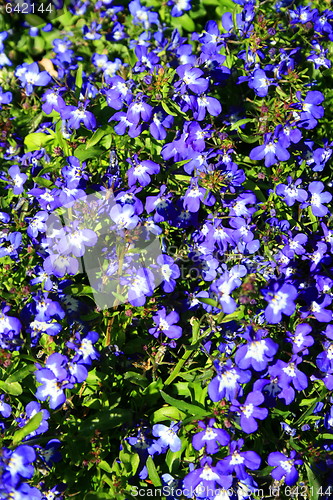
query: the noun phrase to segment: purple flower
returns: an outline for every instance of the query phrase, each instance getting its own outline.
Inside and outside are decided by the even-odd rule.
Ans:
[[[297,325],[294,333],[287,332],[288,341],[292,343],[292,350],[293,354],[297,354],[297,353],[301,352],[305,355],[309,353],[307,348],[314,344],[314,340],[312,336],[308,335],[312,330],[312,328],[309,324],[303,323]]]
[[[157,257],[157,263],[160,267],[160,271],[164,280],[163,279],[162,286],[163,290],[167,293],[171,293],[175,288],[176,284],[176,280],[180,275],[180,271],[178,265],[175,264],[173,259],[169,255],[162,254]]]
[[[15,74],[20,81],[22,85],[25,89],[27,95],[31,95],[33,91],[33,86],[44,86],[48,85],[51,80],[51,76],[45,71],[40,72],[39,69],[38,64],[35,62],[30,64],[24,63],[16,68]]]
[[[215,427],[215,419],[211,418],[209,421],[208,425],[201,421],[198,422],[199,427],[205,430],[194,435],[192,439],[192,444],[194,448],[199,451],[204,447],[206,448],[206,453],[213,454],[218,452],[221,446],[226,446],[230,441],[230,436],[224,429],[220,429]]]
[[[53,353],[48,357],[45,368],[39,368],[35,373],[36,380],[41,384],[37,389],[35,396],[39,400],[44,401],[48,398],[50,398],[49,404],[51,409],[58,409],[65,403],[66,399],[64,391],[65,387],[73,387],[73,385],[68,383],[68,373],[66,368],[68,360],[65,356],[58,353]]]
[[[14,487],[18,486],[22,479],[31,479],[34,473],[34,468],[31,464],[36,460],[36,455],[35,451],[31,446],[25,445],[19,445],[14,451],[4,448],[3,451],[3,457],[4,467],[2,475],[2,483]]]
[[[268,410],[265,408],[260,408],[259,405],[263,403],[265,399],[263,395],[260,391],[256,391],[249,393],[244,403],[240,403],[236,400],[232,400],[232,404],[230,407],[230,411],[232,411],[240,413],[240,423],[242,430],[248,434],[255,432],[258,428],[258,424],[256,419],[263,420],[268,416]]]
[[[27,233],[30,237],[35,238],[38,236],[39,232],[44,233],[46,232],[47,227],[45,223],[50,215],[45,211],[40,211],[36,213],[36,214],[30,221],[27,229]]]
[[[212,466],[212,457],[205,457],[200,460],[200,466],[202,467],[193,470],[186,475],[183,481],[184,495],[190,498],[193,498],[192,492],[200,485],[200,496],[204,495],[204,499],[212,491],[217,490],[216,484],[225,489],[231,488],[232,480],[232,475],[221,473],[216,466]]]
[[[77,259],[68,255],[52,254],[45,259],[43,265],[44,270],[49,274],[58,277],[64,277],[65,274],[74,275],[78,273],[79,267],[79,263]]]
[[[278,162],[279,161],[285,161],[289,159],[290,155],[286,148],[280,140],[275,138],[270,133],[264,135],[264,145],[258,146],[251,150],[250,155],[250,159],[255,160],[260,160],[265,158],[265,167],[269,167]]]
[[[173,452],[180,451],[181,447],[181,442],[180,438],[176,434],[179,429],[179,424],[175,422],[171,422],[170,427],[168,427],[162,424],[155,424],[152,429],[152,432],[155,437],[158,437],[157,444],[161,446],[162,450],[166,450],[168,447]]]
[[[142,99],[146,97],[140,94],[137,100],[131,103],[128,108],[126,117],[129,122],[137,126],[141,120],[145,122],[150,121],[152,114],[153,108]]]
[[[14,182],[13,191],[13,193],[17,195],[21,194],[24,190],[23,185],[26,181],[27,179],[27,175],[21,172],[18,166],[14,165],[9,168],[8,173],[11,178]]]
[[[292,450],[289,458],[284,454],[280,452],[274,452],[269,454],[268,459],[268,465],[275,467],[271,472],[271,474],[274,479],[280,481],[283,477],[287,485],[293,485],[297,482],[299,475],[295,465],[302,465],[304,461],[298,458],[296,452]]]
[[[132,205],[126,204],[122,206],[118,204],[116,204],[111,208],[110,215],[112,219],[116,224],[118,229],[132,229],[136,227],[139,221],[138,217],[135,213],[135,211]]]
[[[324,203],[328,203],[332,200],[332,195],[328,192],[323,192],[325,185],[320,181],[314,181],[309,184],[308,190],[311,194],[311,197],[309,201],[313,215],[316,216],[321,217],[325,216],[328,212],[328,208],[322,204]]]
[[[176,71],[181,80],[175,84],[175,88],[179,88],[182,93],[186,92],[187,88],[191,90],[194,94],[201,94],[205,92],[208,88],[209,83],[207,79],[202,77],[203,71],[198,68],[192,67],[192,64],[185,64],[178,67]]]
[[[265,71],[261,69],[256,69],[258,70],[255,70],[248,84],[250,88],[252,88],[259,97],[263,97],[267,96],[268,92],[268,89],[270,85],[274,85],[274,80],[272,79],[267,78]]]
[[[308,199],[308,194],[305,190],[298,187],[302,183],[302,179],[298,179],[293,182],[292,176],[288,176],[287,180],[288,184],[278,184],[276,188],[276,194],[284,197],[285,203],[289,206],[293,206],[296,201],[303,202]]]
[[[2,109],[2,105],[11,103],[12,99],[12,93],[10,92],[3,92],[3,90],[1,86],[0,87],[0,110]]]
[[[324,107],[319,105],[324,101],[324,97],[322,93],[318,91],[309,91],[303,101],[300,90],[296,92],[296,97],[300,104],[295,104],[294,106],[301,109],[300,118],[299,117],[298,125],[307,129],[311,129],[315,128],[318,122],[317,120],[324,116]]]
[[[176,324],[179,320],[179,314],[175,311],[170,312],[168,316],[164,307],[158,311],[156,315],[153,316],[153,320],[156,326],[150,329],[149,328],[149,333],[157,338],[160,333],[164,333],[168,338],[175,339],[181,337],[182,333],[182,328]]]
[[[74,227],[70,228],[70,232],[67,234],[62,236],[57,246],[58,251],[62,254],[67,255],[71,253],[76,257],[81,257],[84,255],[86,246],[91,247],[95,245],[97,241],[97,235],[93,230],[84,228],[83,229],[75,228],[75,224],[73,224]]]
[[[12,410],[11,406],[7,403],[4,402],[5,395],[3,394],[1,395],[0,396],[0,415],[1,413],[2,417],[7,418],[11,415],[12,411]]]
[[[293,301],[297,298],[297,292],[296,288],[292,285],[288,284],[282,284],[278,282],[274,282],[267,288],[261,290],[263,294],[265,299],[269,304],[265,310],[265,317],[267,322],[275,324],[280,322],[282,318],[282,313],[290,316],[294,313],[295,309],[295,305]]]
[[[251,372],[248,370],[242,370],[232,364],[230,359],[224,364],[219,364],[217,361],[213,362],[218,374],[210,382],[208,388],[208,394],[211,400],[215,402],[225,398],[231,401],[239,396],[242,396],[243,390],[240,384],[249,382],[251,378]]]
[[[250,475],[246,472],[246,467],[252,470],[256,470],[260,467],[261,459],[257,453],[253,451],[240,451],[244,443],[244,439],[240,439],[237,441],[232,441],[229,446],[230,450],[230,455],[221,460],[217,463],[216,468],[221,474],[230,474],[234,472],[237,478],[242,480],[246,480]]]
[[[122,285],[128,285],[128,301],[134,306],[141,306],[145,304],[146,298],[148,296],[152,296],[154,289],[154,274],[148,269],[142,267],[138,269],[133,268],[131,275],[127,277],[123,277],[120,281]]]
[[[268,370],[270,375],[277,378],[278,384],[282,390],[278,395],[279,399],[284,399],[287,405],[293,401],[295,397],[295,392],[291,385],[297,390],[300,391],[306,389],[308,385],[308,381],[306,375],[297,368],[297,365],[302,362],[302,358],[301,358],[294,354],[289,363],[279,360],[272,366]]]
[[[134,185],[138,182],[142,187],[149,185],[151,179],[150,175],[154,174],[158,174],[160,171],[160,166],[154,162],[150,160],[146,160],[140,161],[138,155],[134,155],[132,159],[127,159],[127,162],[133,166],[127,171],[128,181],[130,187]]]
[[[76,129],[80,128],[80,127],[83,122],[87,129],[92,130],[96,128],[96,121],[95,117],[92,112],[87,111],[81,104],[78,108],[72,105],[68,105],[60,110],[61,117],[67,120],[67,123],[70,128]]]
[[[262,371],[266,368],[268,363],[271,362],[278,350],[278,346],[271,338],[262,338],[262,336],[266,331],[259,332],[260,330],[254,335],[254,339],[247,335],[248,342],[237,349],[235,356],[235,362],[239,368],[244,369],[251,367],[256,371]]]

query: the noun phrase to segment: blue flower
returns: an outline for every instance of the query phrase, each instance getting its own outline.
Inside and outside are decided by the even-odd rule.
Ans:
[[[295,309],[295,305],[293,301],[295,300],[298,294],[296,289],[293,285],[287,284],[282,284],[282,286],[280,282],[274,282],[267,288],[261,290],[263,294],[265,299],[269,304],[265,310],[265,317],[267,322],[275,324],[280,322],[282,318],[282,313],[290,316],[294,313]]]
[[[250,159],[255,160],[260,160],[265,158],[265,167],[269,167],[278,162],[279,161],[287,161],[291,156],[279,138],[274,137],[271,133],[264,135],[264,145],[258,146],[251,150],[250,155]]]
[[[180,438],[176,434],[179,429],[179,424],[176,422],[171,422],[170,427],[168,427],[162,424],[155,424],[152,429],[152,432],[154,436],[159,438],[157,442],[165,452],[168,447],[173,452],[180,451],[181,447],[181,442]]]
[[[295,466],[303,464],[303,460],[299,459],[296,452],[292,450],[289,457],[284,454],[280,452],[273,452],[269,454],[268,459],[268,464],[275,468],[270,472],[273,478],[279,481],[284,478],[287,485],[293,485],[298,481],[299,474]]]
[[[221,446],[226,446],[230,441],[230,437],[228,433],[223,429],[215,427],[216,420],[212,418],[209,421],[208,425],[201,421],[198,422],[199,427],[205,430],[194,435],[192,439],[192,445],[196,450],[200,450],[205,446],[207,454],[213,454],[218,452]]]

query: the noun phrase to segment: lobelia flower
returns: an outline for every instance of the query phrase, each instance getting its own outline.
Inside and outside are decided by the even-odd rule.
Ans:
[[[215,204],[216,200],[212,193],[204,188],[198,186],[198,179],[192,178],[190,186],[185,193],[183,200],[183,204],[184,208],[190,212],[198,212],[200,208],[200,204],[202,203],[207,206],[211,206]]]
[[[251,150],[249,155],[250,159],[255,160],[260,160],[265,158],[265,167],[269,167],[273,165],[279,161],[285,161],[289,159],[290,155],[283,143],[275,134],[268,133],[264,135],[264,145],[258,146]]]
[[[157,444],[160,445],[163,451],[169,448],[173,452],[180,451],[181,447],[181,442],[180,438],[176,434],[179,429],[179,423],[175,422],[171,422],[170,427],[168,427],[162,424],[155,424],[152,429],[152,432],[155,437],[158,437]]]
[[[24,63],[16,68],[15,74],[20,81],[22,86],[25,90],[27,95],[31,95],[33,91],[33,86],[45,86],[49,84],[51,80],[50,74],[46,71],[40,72],[37,62],[34,62],[30,64]]]
[[[270,453],[267,460],[269,465],[275,467],[270,473],[274,479],[279,481],[284,478],[286,484],[291,486],[295,484],[298,480],[299,474],[295,466],[303,464],[303,460],[299,459],[296,451],[292,450],[289,457],[284,454],[280,452],[274,452]]]
[[[42,105],[42,109],[44,113],[49,114],[54,110],[59,113],[60,113],[62,109],[64,109],[66,105],[64,100],[59,94],[60,89],[54,88],[56,89],[49,89],[44,93],[42,97],[42,101],[44,101]]]
[[[324,184],[320,181],[314,181],[309,184],[308,189],[311,194],[311,197],[309,201],[313,215],[319,217],[325,216],[328,212],[328,208],[322,204],[328,203],[332,200],[332,196],[328,191],[323,192],[324,188],[325,188]]]
[[[111,209],[110,214],[111,218],[116,224],[118,229],[122,230],[123,229],[133,229],[138,225],[139,219],[137,215],[135,214],[135,210],[132,205],[126,204],[122,206],[116,203]]]
[[[50,416],[49,412],[45,409],[42,409],[40,403],[32,401],[26,405],[25,409],[25,413],[21,414],[19,418],[16,419],[18,423],[19,427],[25,426],[34,415],[40,412],[42,413],[43,418],[38,428],[33,431],[27,435],[24,439],[26,440],[38,435],[44,433],[48,430],[49,426],[47,421]]]
[[[163,291],[167,293],[171,293],[175,289],[176,285],[176,280],[180,275],[180,271],[178,266],[170,256],[163,254],[157,257],[156,262],[160,267],[160,271],[164,280],[163,279],[162,285]]]
[[[38,236],[39,232],[44,233],[46,232],[47,227],[45,223],[47,220],[49,216],[48,212],[44,211],[38,211],[34,217],[30,220],[29,225],[27,229],[27,233],[30,237],[35,238]]]
[[[248,468],[251,470],[255,470],[259,469],[261,461],[260,456],[256,452],[252,451],[240,451],[244,443],[244,439],[239,439],[239,440],[231,442],[229,446],[230,454],[226,457],[218,462],[216,466],[217,471],[221,474],[230,474],[235,473],[236,477],[241,480],[245,480],[251,476],[247,473],[246,468]]]
[[[82,228],[84,229],[79,228],[75,222],[74,222],[70,228],[68,233],[60,238],[60,240],[57,245],[58,251],[63,255],[68,255],[71,253],[76,257],[81,257],[84,255],[86,246],[91,247],[96,245],[98,237],[94,231],[90,229]]]
[[[11,406],[7,403],[4,402],[5,394],[1,394],[0,397],[0,415],[1,413],[2,417],[7,418],[11,415],[12,411],[12,410]]]
[[[308,334],[312,331],[312,327],[306,323],[302,323],[297,325],[294,333],[287,332],[287,341],[292,343],[292,350],[293,354],[298,354],[296,353],[302,352],[302,354],[306,355],[310,352],[307,348],[314,344],[314,338]]]
[[[293,285],[287,284],[282,284],[276,280],[267,288],[261,290],[265,299],[269,304],[266,308],[264,313],[266,321],[269,323],[275,324],[280,322],[282,318],[282,313],[290,317],[294,312],[296,307],[294,301],[297,297],[298,294],[296,289]]]
[[[87,111],[83,105],[79,104],[79,107],[71,105],[67,105],[61,108],[60,111],[61,118],[67,120],[67,125],[71,128],[75,129],[79,129],[82,123],[83,123],[88,130],[94,130],[96,127],[96,121],[95,117],[92,112]]]
[[[150,105],[145,102],[146,96],[142,94],[138,94],[135,101],[130,104],[127,111],[126,117],[128,121],[138,127],[140,120],[147,122],[151,120],[152,116],[153,109]]]
[[[217,360],[213,362],[218,374],[210,382],[208,386],[208,394],[211,400],[215,402],[220,401],[224,398],[231,401],[239,396],[242,396],[243,390],[240,384],[249,382],[251,378],[251,372],[248,370],[242,370],[232,364],[232,362],[229,358],[224,364],[220,364]]]
[[[154,276],[152,272],[146,268],[142,267],[137,269],[133,268],[130,275],[125,277],[121,277],[120,282],[123,285],[128,285],[128,301],[134,306],[140,306],[144,305],[146,301],[146,297],[152,296],[154,291],[155,286],[154,281]]]
[[[293,182],[292,176],[288,176],[287,179],[288,184],[278,184],[276,187],[276,194],[284,197],[285,203],[289,206],[293,206],[296,201],[303,202],[307,200],[308,196],[307,191],[298,187],[302,183],[302,179],[298,179]]]
[[[179,320],[179,314],[175,311],[171,311],[168,315],[164,307],[158,311],[156,315],[153,316],[153,320],[156,326],[150,329],[149,328],[149,333],[157,338],[161,332],[165,334],[168,338],[175,339],[181,337],[182,333],[182,328],[176,324]]]
[[[10,92],[3,92],[3,90],[1,86],[0,87],[0,110],[2,110],[2,105],[4,104],[8,104],[12,102],[12,93]]]
[[[230,274],[227,270],[219,279],[212,283],[211,287],[211,291],[217,296],[217,299],[224,313],[229,314],[233,313],[237,308],[237,304],[235,300],[230,295],[233,290],[241,285],[241,281],[239,277],[234,276]]]
[[[252,88],[259,97],[263,97],[267,96],[269,87],[270,85],[274,85],[274,80],[272,79],[267,78],[265,71],[261,69],[256,69],[253,73],[250,80],[249,79],[248,85],[251,89]]]
[[[222,473],[216,468],[218,467],[212,465],[212,457],[203,457],[200,461],[200,467],[189,472],[183,480],[183,494],[189,498],[193,498],[192,492],[195,492],[197,486],[201,497],[206,498],[209,493],[218,489],[216,485],[220,486],[225,489],[229,489],[232,483],[232,475]]]
[[[230,411],[240,413],[240,423],[242,430],[248,434],[255,432],[258,428],[258,424],[256,419],[263,420],[268,416],[268,409],[259,407],[259,405],[263,403],[265,399],[263,395],[260,391],[254,391],[249,393],[244,403],[241,403],[236,400],[232,400],[232,403],[230,407]]]
[[[28,178],[26,174],[22,173],[21,174],[20,168],[16,165],[14,165],[9,168],[8,173],[12,180],[14,181],[13,192],[16,195],[22,194],[24,190],[23,186],[27,179]]]
[[[299,356],[293,355],[289,363],[279,360],[272,366],[268,368],[269,373],[272,377],[276,377],[278,381],[278,385],[282,390],[278,395],[278,399],[284,399],[287,405],[293,401],[295,397],[295,392],[291,385],[292,384],[297,391],[300,391],[306,389],[308,385],[308,381],[306,375],[297,368],[297,365],[304,361]]]
[[[174,121],[174,117],[166,114],[162,107],[157,106],[154,110],[152,117],[151,123],[149,125],[149,130],[151,134],[154,138],[158,140],[162,140],[166,138],[167,134],[166,129],[171,128]]]
[[[79,269],[79,263],[77,259],[68,255],[52,254],[46,258],[43,263],[43,267],[46,273],[61,278],[67,274],[72,275],[76,275]]]
[[[68,382],[68,376],[67,365],[68,361],[67,357],[58,353],[53,353],[48,358],[46,362],[45,368],[38,367],[38,369],[35,373],[36,380],[41,384],[37,389],[35,396],[39,400],[44,401],[49,398],[49,405],[51,409],[58,409],[65,403],[66,399],[64,391],[65,388],[71,388],[74,386]]]
[[[171,7],[172,7],[171,12],[171,16],[176,17],[182,16],[183,15],[185,11],[189,11],[191,8],[191,4],[192,0],[168,0],[168,1],[167,5]]]
[[[235,356],[235,362],[239,368],[244,369],[251,367],[256,371],[262,371],[266,369],[268,363],[272,361],[278,350],[278,346],[271,338],[261,338],[268,332],[265,330],[257,330],[259,331],[245,334],[243,336],[248,342],[237,349]]]
[[[182,94],[186,92],[187,88],[196,94],[200,94],[204,93],[208,89],[209,83],[208,79],[201,77],[204,75],[203,71],[198,68],[192,67],[192,64],[185,64],[177,67],[176,71],[180,79],[175,85],[175,88],[180,90]]]
[[[144,187],[150,184],[151,180],[150,175],[154,174],[158,174],[160,171],[160,166],[154,162],[150,160],[146,160],[140,161],[138,155],[134,155],[132,159],[127,159],[127,162],[133,166],[127,171],[128,183],[130,187],[136,184],[138,181],[140,185]]]
[[[36,459],[36,453],[32,446],[24,445],[20,445],[14,450],[10,450],[4,447],[2,451],[3,455],[1,460],[3,469],[2,480],[7,485],[15,488],[22,480],[32,478],[34,472],[34,468],[32,464]]]
[[[318,355],[316,359],[316,363],[319,369],[323,372],[329,373],[329,374],[333,373],[333,329],[332,325],[327,325],[325,332],[326,338],[323,344],[324,350]]]
[[[203,431],[199,432],[193,436],[192,441],[192,446],[198,451],[205,447],[207,454],[213,454],[218,452],[221,446],[226,446],[230,441],[230,437],[228,433],[223,429],[216,428],[215,425],[216,422],[214,418],[210,418],[207,426],[203,421],[199,421],[198,424],[200,428],[204,429]]]
[[[298,122],[298,126],[308,129],[312,129],[316,127],[318,122],[317,120],[324,116],[324,108],[320,104],[324,101],[324,97],[322,93],[318,91],[309,91],[303,101],[300,90],[296,92],[296,97],[300,104],[297,103],[293,106],[301,110]]]

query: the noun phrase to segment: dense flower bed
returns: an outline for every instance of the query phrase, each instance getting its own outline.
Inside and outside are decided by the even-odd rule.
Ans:
[[[331,163],[333,19],[329,1],[181,0],[99,0],[95,2],[57,0],[53,3],[4,3],[0,8],[0,145],[2,153],[0,172],[0,327],[1,499],[118,499],[151,498],[213,500],[275,498],[330,499],[333,495],[333,444],[332,200]]]

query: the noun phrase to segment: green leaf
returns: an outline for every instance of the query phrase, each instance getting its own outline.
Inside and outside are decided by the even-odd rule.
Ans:
[[[39,185],[43,187],[48,187],[46,188],[53,186],[53,182],[52,181],[39,176],[38,177],[34,177],[34,181]]]
[[[78,68],[76,74],[75,84],[77,91],[81,91],[83,79],[83,64],[79,63],[78,66]]]
[[[14,433],[13,440],[13,445],[15,446],[19,443],[27,436],[37,429],[40,425],[43,419],[43,414],[42,412],[38,412],[28,421],[26,425]]]
[[[210,298],[206,298],[198,297],[198,300],[203,303],[210,305],[214,307],[216,307],[220,308],[220,307],[219,303],[215,300]]]
[[[149,456],[146,463],[147,468],[149,477],[152,482],[154,486],[162,486],[162,484],[160,478],[158,474],[153,460],[151,456]]]
[[[161,103],[162,107],[167,114],[174,116],[178,116],[178,114],[176,112],[172,111],[168,105],[165,101],[161,101]]]
[[[40,132],[36,132],[27,135],[24,140],[24,143],[26,147],[26,152],[37,150],[44,148],[47,144],[49,144],[53,142],[53,137],[47,134],[45,134]]]
[[[7,394],[9,394],[15,396],[21,395],[23,391],[21,385],[17,382],[9,383],[6,381],[0,381],[0,389],[1,389]]]
[[[85,145],[80,145],[79,147],[75,149],[74,154],[79,160],[84,161],[88,159],[89,158],[94,158],[98,159],[105,152],[104,150],[100,148],[92,147],[88,149],[86,149]]]
[[[178,400],[168,395],[162,391],[160,391],[160,393],[163,399],[169,404],[173,406],[186,413],[189,413],[193,415],[197,415],[202,417],[210,414],[210,412],[207,412],[205,409],[193,404]]]
[[[180,26],[190,32],[194,32],[196,28],[194,22],[188,14],[185,14],[181,16],[176,18],[172,18],[172,23],[175,27],[179,27]]]
[[[82,437],[86,437],[90,440],[91,434],[96,428],[101,431],[118,427],[122,425],[124,421],[128,422],[131,421],[131,412],[128,410],[117,408],[115,411],[105,410],[99,412],[95,415],[91,417],[86,419],[78,425],[78,431]]]
[[[100,463],[99,461],[98,467],[106,472],[111,473],[112,473],[112,469],[110,465],[104,460],[103,459]]]
[[[309,500],[317,500],[319,495],[318,494],[320,486],[320,483],[309,465],[305,463],[305,466],[309,483],[310,487],[309,489],[310,497],[309,495]]]
[[[86,150],[96,145],[105,135],[110,134],[111,134],[112,128],[113,127],[107,126],[103,126],[94,132],[90,139],[86,142],[85,147]]]
[[[18,370],[13,373],[6,379],[6,383],[12,384],[13,383],[22,381],[23,379],[36,370],[36,367],[32,365],[27,365],[22,368]]]
[[[125,373],[124,378],[125,380],[129,380],[132,383],[140,386],[141,387],[147,387],[148,384],[149,386],[149,382],[146,377],[136,372],[130,371],[129,371]]]
[[[163,421],[175,421],[173,420],[179,421],[183,420],[185,418],[186,414],[177,408],[173,406],[164,406],[153,413],[152,418],[152,422],[155,423]]]

